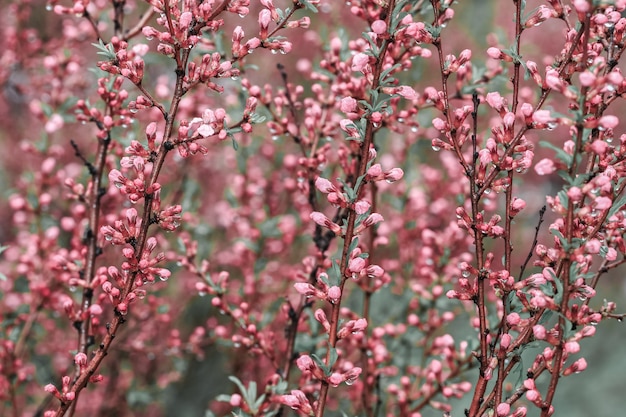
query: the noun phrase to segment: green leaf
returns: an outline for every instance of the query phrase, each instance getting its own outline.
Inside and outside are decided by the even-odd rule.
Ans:
[[[626,205],[626,194],[624,194],[618,199],[613,201],[613,202],[608,214],[607,219],[609,219],[614,215]]]
[[[313,12],[313,13],[317,13],[318,11],[318,9],[312,4],[307,0],[299,0],[299,3],[305,7],[307,9]]]
[[[229,376],[228,379],[237,385],[238,388],[241,393],[245,396],[247,395],[247,391],[244,385],[243,384],[237,377],[233,376]]]
[[[323,371],[326,376],[330,376],[331,372],[330,367],[325,364],[316,354],[311,354],[310,356],[314,361],[319,368]]]
[[[115,60],[116,56],[112,45],[111,44],[105,45],[101,38],[98,43],[93,43],[91,44],[97,48],[100,51],[96,53],[104,56],[109,60]]]
[[[568,166],[571,164],[572,160],[572,155],[571,155],[567,153],[562,149],[556,146],[549,142],[545,141],[540,141],[540,145],[546,148],[547,148],[551,149],[555,151],[556,157]]]
[[[223,402],[225,402],[230,403],[231,399],[231,395],[223,394],[221,394],[216,397],[216,401]]]
[[[338,354],[336,349],[331,346],[329,346],[330,351],[329,366],[330,367],[332,368],[336,362],[338,358]]]
[[[358,237],[354,237],[352,241],[349,246],[348,253],[349,254],[351,254],[358,245]]]

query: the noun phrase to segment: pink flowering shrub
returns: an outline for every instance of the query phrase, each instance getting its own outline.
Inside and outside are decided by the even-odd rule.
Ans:
[[[595,335],[598,323],[623,318],[613,300],[600,300],[595,293],[626,258],[626,134],[619,119],[626,82],[620,69],[626,28],[626,1],[552,0],[531,5],[519,0],[498,3],[499,18],[483,44],[460,35],[464,18],[452,1],[354,0],[56,1],[31,0],[3,4],[0,69],[3,158],[6,204],[2,205],[0,369],[0,415],[54,416],[199,415],[275,416],[296,415],[428,416],[433,415],[517,417],[558,413],[556,391],[589,366],[582,341]]]

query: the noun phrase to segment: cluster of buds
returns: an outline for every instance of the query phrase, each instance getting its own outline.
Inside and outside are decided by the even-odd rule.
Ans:
[[[165,281],[171,276],[171,272],[167,269],[154,266],[165,259],[165,255],[161,252],[153,257],[151,255],[157,245],[157,238],[151,237],[146,240],[146,245],[139,260],[137,259],[134,248],[129,246],[125,247],[122,252],[127,261],[122,264],[122,269],[124,270],[136,272],[135,285],[137,288],[147,282],[152,284],[157,276],[161,281]]]
[[[216,78],[237,78],[240,74],[240,70],[233,67],[231,60],[222,60],[221,53],[215,52],[211,54],[204,54],[199,65],[194,62],[188,63],[188,76],[184,79],[187,85],[200,83],[204,84],[209,88],[217,92],[223,92],[224,88],[213,81]]]
[[[108,78],[98,78],[98,93],[100,97],[106,104],[110,114],[104,114],[97,108],[92,106],[90,107],[85,100],[78,100],[75,106],[76,119],[82,123],[94,122],[100,130],[96,136],[100,139],[106,139],[111,129],[118,126],[125,128],[132,120],[132,113],[129,109],[125,108],[125,103],[128,98],[129,94],[127,90],[121,88],[124,78],[122,77],[115,77],[112,81]]]
[[[376,279],[381,278],[384,274],[384,270],[380,266],[368,263],[366,255],[362,254],[361,249],[357,247],[351,252],[346,271],[346,277],[356,280],[365,277],[372,279]]]
[[[111,183],[115,185],[119,190],[121,194],[126,195],[129,201],[134,204],[146,196],[154,193],[161,189],[160,184],[154,183],[146,187],[146,180],[152,165],[150,164],[144,164],[143,158],[135,158],[131,160],[126,160],[131,165],[123,168],[126,168],[134,171],[137,177],[133,180],[127,177],[120,171],[116,169],[112,169],[109,173],[108,177]]]
[[[332,304],[336,303],[341,297],[341,289],[337,286],[330,286],[328,283],[328,277],[325,273],[318,275],[317,282],[317,287],[309,283],[295,283],[294,287],[298,293],[308,298],[314,297],[318,299],[329,301]]]
[[[278,402],[288,406],[294,410],[306,415],[313,415],[314,410],[304,392],[297,390],[292,390],[290,394],[282,395],[278,397]]]
[[[262,44],[258,38],[254,37],[250,39],[243,44],[242,43],[245,34],[241,26],[237,26],[233,31],[232,38],[231,52],[234,59],[240,59],[247,55],[251,53]]]
[[[144,68],[145,64],[140,55],[142,50],[136,51],[132,50],[128,50],[128,43],[114,36],[111,40],[110,46],[113,50],[107,49],[107,51],[111,53],[108,60],[98,62],[98,67],[104,71],[116,75],[121,75],[137,85],[141,84],[144,74]]]
[[[136,209],[130,207],[125,214],[126,222],[120,220],[116,220],[113,226],[102,226],[100,231],[104,236],[105,239],[115,245],[124,245],[128,243],[134,243],[139,234],[143,220],[139,217]]]
[[[335,388],[344,382],[348,385],[352,385],[356,380],[363,370],[359,367],[353,367],[343,372],[332,372],[323,370],[310,355],[302,355],[296,360],[296,364],[301,371],[306,376],[311,376],[315,378],[326,382]]]

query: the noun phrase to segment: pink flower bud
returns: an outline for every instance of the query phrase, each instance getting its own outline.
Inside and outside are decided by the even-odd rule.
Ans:
[[[368,201],[364,200],[360,200],[355,203],[354,208],[357,214],[365,214],[370,209],[371,205]]]
[[[547,158],[544,158],[536,164],[534,168],[537,174],[540,175],[548,175],[556,171],[556,168],[553,161]]]
[[[508,314],[506,320],[509,325],[511,326],[515,326],[519,324],[521,320],[521,319],[518,313],[513,312],[513,313]]]
[[[328,382],[331,386],[336,387],[344,381],[343,375],[340,374],[335,372],[336,373],[332,373],[330,377],[328,378]]]
[[[357,257],[350,260],[348,266],[348,270],[353,273],[358,273],[365,267],[366,263],[364,259],[360,257]]]
[[[387,182],[391,183],[395,182],[399,180],[403,177],[404,173],[402,169],[400,168],[392,168],[391,170],[384,174],[384,177]]]
[[[533,326],[533,334],[536,339],[540,340],[544,340],[546,337],[546,330],[544,326],[540,325],[537,325]]]
[[[594,200],[594,208],[597,210],[605,210],[609,209],[612,205],[612,200],[608,197],[599,197]]]
[[[498,417],[504,417],[508,415],[510,411],[510,405],[506,403],[501,403],[497,406],[496,411],[496,413]]]
[[[387,28],[385,21],[381,20],[377,20],[372,23],[371,27],[373,32],[379,35],[380,35],[386,32]]]
[[[80,352],[76,354],[74,358],[75,364],[82,368],[83,367],[87,364],[88,360],[86,353]]]
[[[335,303],[340,299],[341,295],[341,289],[337,286],[333,286],[328,289],[328,299],[331,303]]]
[[[351,70],[354,71],[360,71],[362,72],[368,64],[369,62],[369,58],[370,58],[367,54],[363,53],[357,53],[357,54],[353,56],[352,61]]]
[[[351,113],[356,112],[357,108],[357,100],[351,97],[345,97],[341,99],[340,104],[340,110],[345,113]]]
[[[600,127],[604,128],[605,129],[613,129],[618,126],[619,122],[619,120],[616,116],[612,115],[607,115],[600,118],[599,123]]]

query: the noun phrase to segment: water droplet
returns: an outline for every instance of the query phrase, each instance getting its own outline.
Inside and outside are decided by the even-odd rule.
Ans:
[[[275,141],[279,140],[279,136],[275,135],[274,135],[270,138],[274,141]]]
[[[271,53],[275,55],[276,54],[278,53],[276,49],[272,49],[274,50],[271,50]]]
[[[464,278],[468,278],[470,276],[470,272],[466,270],[464,270],[463,272],[462,270],[462,275]]]
[[[623,321],[623,317],[619,317],[618,316],[617,321],[621,323]]]
[[[492,190],[490,188],[486,188],[488,189],[485,189],[484,194],[488,195],[490,194]]]
[[[239,77],[235,75],[230,77],[232,81],[233,80],[234,81],[238,80]]]
[[[610,21],[608,21],[604,23],[604,27],[608,29],[610,29],[614,27],[614,23]]]
[[[105,235],[105,240],[110,242],[111,241],[113,240],[113,237],[110,235]]]
[[[376,128],[380,126],[380,124],[375,122],[372,124],[374,128]]]
[[[204,297],[208,294],[204,291],[199,291],[198,295],[201,297]]]
[[[69,287],[69,291],[72,292],[76,292],[77,288],[76,286],[72,285]]]
[[[159,274],[159,278],[161,281],[165,281],[164,282],[168,280],[169,277],[165,276],[160,276]]]
[[[48,11],[52,11],[53,10],[53,6],[51,4],[47,4],[46,6],[46,10]]]
[[[416,126],[412,126],[411,128],[411,132],[416,133],[417,133],[418,129]]]
[[[438,152],[442,149],[438,146],[433,145],[432,148],[433,151]]]
[[[85,120],[81,120],[80,122],[82,125],[86,125],[86,121]]]
[[[236,349],[237,348],[241,347],[241,343],[237,342],[233,343],[233,345]]]
[[[149,41],[153,40],[155,38],[152,36],[148,36],[145,38]]]
[[[403,123],[404,122],[404,118],[400,117],[398,117],[397,120],[399,123]]]
[[[237,15],[241,18],[245,18],[247,16],[245,14],[241,13]]]
[[[549,122],[547,125],[547,130],[554,130],[558,125],[558,123],[554,122]]]
[[[348,379],[345,381],[346,385],[353,385],[356,380],[357,379]]]
[[[385,181],[390,184],[391,184],[395,182],[396,182],[396,180],[388,179],[385,180]]]
[[[612,143],[614,139],[612,138],[614,137],[606,137],[605,140],[607,143]]]
[[[514,172],[521,173],[523,172],[523,168],[521,167],[517,167],[515,170],[516,171]]]
[[[129,111],[134,114],[138,112],[138,109],[136,108],[130,108]]]
[[[280,54],[286,55],[284,54],[288,53],[283,49],[281,49],[279,50]]]

